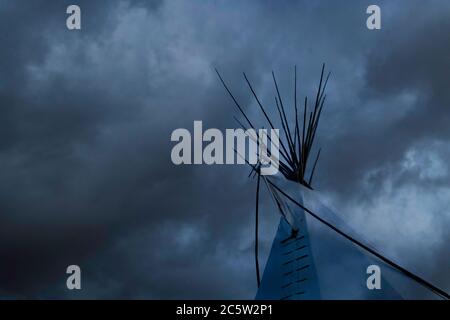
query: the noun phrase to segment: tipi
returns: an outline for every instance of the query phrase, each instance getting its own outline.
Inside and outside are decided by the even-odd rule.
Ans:
[[[258,289],[256,299],[304,300],[309,299],[368,299],[439,298],[450,299],[450,295],[379,253],[370,241],[356,232],[335,212],[322,204],[317,194],[312,188],[312,182],[320,154],[319,148],[311,168],[309,159],[312,152],[318,126],[326,97],[325,92],[330,73],[324,78],[325,65],[323,64],[319,83],[312,110],[308,110],[308,100],[305,96],[302,116],[297,107],[297,72],[295,67],[294,78],[294,126],[287,118],[284,105],[274,73],[272,74],[275,90],[275,103],[284,136],[280,141],[279,175],[273,177],[261,176],[260,165],[251,165],[253,176],[257,176],[255,234],[255,260]],[[262,180],[265,184],[280,214],[280,220],[266,265],[261,280],[260,275],[258,253],[258,229],[260,184]],[[274,124],[244,72],[244,78],[269,126],[274,130]],[[255,129],[253,124],[216,69],[218,77],[250,128]],[[422,289],[420,296],[409,296],[409,292],[420,292],[420,290],[410,290],[415,285]],[[374,283],[369,284],[368,270],[374,270]],[[237,120],[240,126],[246,127]]]

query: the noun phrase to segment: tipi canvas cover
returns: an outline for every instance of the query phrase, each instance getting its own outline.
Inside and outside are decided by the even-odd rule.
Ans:
[[[370,241],[350,228],[339,215],[322,204],[318,197],[317,192],[304,187],[296,183],[278,178],[269,178],[271,182],[285,192],[289,198],[282,194],[283,206],[287,209],[281,218],[264,271],[260,287],[257,292],[256,299],[275,299],[298,300],[323,299],[371,299],[436,298],[436,296],[426,290],[387,264],[363,250],[313,217],[289,199],[291,198],[346,233],[375,248]],[[381,289],[374,288],[370,289],[367,285],[368,274],[366,269],[372,265],[379,266],[381,274]],[[297,234],[292,233],[292,226],[298,230]]]

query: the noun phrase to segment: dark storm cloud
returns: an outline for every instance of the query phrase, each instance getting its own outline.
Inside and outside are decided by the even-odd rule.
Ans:
[[[361,2],[291,2],[282,6],[275,2],[203,3],[179,1],[78,1],[82,9],[82,31],[71,32],[65,29],[65,7],[73,2],[36,2],[0,5],[3,49],[0,55],[0,162],[2,167],[0,193],[0,286],[2,295],[23,297],[252,298],[255,288],[252,254],[254,185],[247,180],[247,168],[211,166],[172,166],[170,159],[170,133],[179,126],[191,129],[193,120],[203,120],[206,127],[234,128],[232,116],[238,114],[214,75],[214,67],[218,67],[244,106],[256,117],[256,107],[240,74],[245,70],[266,104],[272,104],[274,94],[269,71],[276,70],[282,91],[288,98],[292,96],[292,65],[298,64],[301,94],[313,95],[322,62],[334,71],[320,138],[325,151],[317,180],[318,189],[333,193],[351,211],[364,211],[366,203],[391,201],[393,210],[402,207],[380,188],[387,181],[403,186],[400,192],[407,194],[417,183],[417,171],[422,173],[420,181],[439,194],[437,204],[425,197],[425,208],[437,213],[411,231],[423,232],[442,223],[448,226],[448,218],[436,219],[445,201],[448,133],[448,94],[445,89],[449,26],[443,11],[412,1],[405,10],[403,2],[385,3],[388,12],[383,21],[386,32],[370,33],[365,27],[365,4]],[[267,252],[277,219],[268,200],[263,204],[263,258]],[[70,264],[80,264],[83,274],[83,291],[69,293],[65,288],[65,268]],[[432,260],[446,248],[446,238],[438,233],[421,248],[433,248]],[[448,275],[442,268],[422,267],[439,282]],[[389,225],[374,219],[369,231]],[[417,261],[414,251],[406,250],[405,260]],[[410,21],[419,10],[423,15],[412,27]],[[383,218],[389,219],[382,206],[376,206]],[[414,156],[425,148],[430,156]],[[396,249],[409,249],[400,242]],[[393,225],[403,217],[392,217]],[[420,211],[413,216],[421,220]]]
[[[348,181],[347,185],[349,193],[353,191],[354,184],[368,169],[399,164],[408,150],[424,142],[430,143],[435,140],[448,142],[449,132],[450,98],[447,87],[450,46],[448,40],[450,28],[447,17],[434,6],[413,3],[414,10],[397,2],[398,8],[393,8],[393,12],[385,22],[389,31],[369,40],[377,43],[367,55],[364,73],[365,87],[361,88],[358,94],[360,98],[350,110],[354,114],[349,116],[348,121],[342,123],[341,133],[334,141],[335,148],[329,151],[343,156],[332,157],[327,169],[335,173],[334,179]],[[356,163],[352,158],[355,147],[360,151]]]
[[[3,215],[1,252],[4,262],[1,272],[2,285],[7,293],[30,295],[45,295],[42,289],[43,284],[64,274],[65,266],[84,259],[130,228],[149,222],[148,233],[157,230],[162,221],[182,219],[195,222],[203,217],[208,223],[208,235],[214,237],[225,229],[223,224],[216,221],[214,212],[205,200],[205,195],[215,203],[214,198],[231,189],[231,179],[217,186],[215,174],[210,174],[209,179],[202,179],[197,168],[176,168],[171,165],[169,139],[172,126],[190,126],[194,119],[205,118],[204,106],[214,102],[206,89],[195,84],[197,78],[211,73],[210,65],[198,75],[195,63],[204,63],[195,57],[190,61],[195,65],[184,65],[185,61],[180,52],[173,51],[170,24],[159,30],[157,26],[166,23],[159,13],[141,6],[134,7],[118,2],[116,6],[100,6],[94,11],[88,6],[83,8],[83,20],[90,15],[111,16],[118,26],[100,28],[99,35],[91,32],[92,24],[87,23],[87,35],[81,32],[79,38],[59,27],[46,26],[45,33],[49,38],[38,39],[43,53],[35,52],[41,59],[22,57],[17,61],[20,87],[4,91],[4,105],[10,113],[2,115],[5,141],[2,156],[3,171],[2,198]],[[233,220],[241,212],[225,204],[223,218]],[[161,249],[159,240],[145,245],[156,257]],[[180,112],[192,111],[193,117],[187,120],[173,112],[174,107]],[[53,20],[57,15],[41,16],[38,5],[33,14],[41,19]],[[12,49],[10,56],[4,59],[4,70],[15,59]],[[171,241],[179,236],[174,222],[171,237],[160,241]],[[157,289],[150,288],[146,294],[158,297]],[[214,81],[213,93],[224,97]],[[142,42],[151,29],[155,29],[153,36]],[[28,44],[25,34],[20,34],[21,43]],[[39,30],[39,23],[29,20],[29,24]],[[189,44],[189,38],[183,43],[175,44],[175,48]],[[123,44],[128,42],[130,48],[124,50]],[[217,191],[212,195],[208,195],[213,187]],[[193,91],[199,92],[195,97],[190,96]],[[160,38],[155,47],[154,37]],[[130,281],[119,281],[128,286]]]
[[[65,6],[63,2],[51,5],[42,1],[19,5],[7,5],[2,15],[2,30],[12,30],[9,34],[3,33],[5,47],[0,61],[2,72],[1,147],[2,178],[1,195],[2,219],[1,228],[2,245],[0,249],[3,261],[9,261],[1,266],[1,283],[4,288],[26,294],[35,287],[39,288],[55,270],[63,270],[66,256],[84,257],[85,253],[95,249],[105,238],[109,220],[117,219],[115,212],[106,213],[107,207],[95,208],[99,201],[95,198],[103,187],[97,186],[93,173],[100,171],[90,164],[96,161],[83,155],[97,136],[102,125],[117,123],[117,116],[123,121],[130,118],[136,103],[131,92],[126,99],[103,86],[107,79],[90,75],[90,79],[77,78],[73,71],[80,67],[88,67],[89,59],[77,42],[95,40],[97,32],[108,32],[106,17],[110,14],[111,9],[107,2],[79,3],[96,18],[83,17],[87,31],[80,34],[80,38],[61,27],[65,25]],[[52,50],[63,50],[57,63],[52,56]],[[133,103],[126,114],[121,111],[125,102]],[[104,223],[94,224],[97,218]],[[84,193],[86,189],[92,189],[90,194]],[[86,176],[92,179],[87,183]],[[53,67],[59,62],[60,66]]]

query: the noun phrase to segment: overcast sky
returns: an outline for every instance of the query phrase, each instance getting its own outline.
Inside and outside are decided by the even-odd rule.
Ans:
[[[202,120],[205,128],[236,128],[233,116],[239,115],[213,71],[217,67],[252,117],[259,111],[241,75],[245,70],[263,102],[273,106],[274,92],[270,71],[275,70],[284,98],[293,102],[293,66],[298,65],[300,97],[314,95],[323,61],[332,73],[318,137],[322,150],[314,188],[341,213],[342,217],[380,246],[384,253],[448,292],[450,288],[450,174],[449,169],[450,149],[450,1],[375,1],[382,9],[382,30],[371,31],[366,28],[366,9],[373,1],[114,1],[26,1],[0,0],[0,194],[0,298],[253,298],[256,291],[253,250],[254,200],[255,182],[248,178],[248,168],[241,166],[174,166],[170,159],[170,133],[178,127],[192,130],[193,120]],[[261,204],[262,261],[267,254],[277,223],[278,215],[265,194]],[[77,263],[82,269],[82,291],[73,292],[66,290],[66,266]],[[82,30],[70,31],[66,29],[66,6],[78,3],[82,13]]]

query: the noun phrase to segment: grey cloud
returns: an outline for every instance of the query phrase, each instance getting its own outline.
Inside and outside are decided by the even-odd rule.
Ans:
[[[410,5],[427,13],[414,27],[415,35],[404,25],[417,11],[403,11],[400,2],[388,5],[400,18],[386,14],[386,28],[397,28],[395,32],[369,34],[365,27],[365,6],[359,2],[338,3],[298,1],[285,5],[269,2],[203,4],[192,2],[81,1],[83,25],[82,32],[70,32],[65,29],[65,1],[57,4],[41,1],[0,7],[0,28],[12,31],[1,38],[5,49],[0,54],[0,129],[0,162],[2,166],[0,192],[0,261],[0,290],[8,296],[56,298],[96,297],[115,298],[252,298],[255,290],[252,250],[253,242],[254,184],[247,179],[248,169],[243,167],[173,166],[170,161],[170,132],[179,127],[191,128],[193,120],[201,119],[207,127],[227,128],[236,126],[231,116],[238,114],[216,77],[213,68],[218,68],[249,113],[263,124],[240,73],[247,72],[265,104],[273,107],[273,85],[270,78],[272,68],[277,72],[283,94],[291,100],[293,64],[298,64],[301,95],[312,94],[318,79],[321,63],[325,61],[333,73],[328,92],[329,96],[319,138],[324,150],[317,178],[317,189],[334,195],[337,203],[347,203],[348,217],[354,219],[366,204],[397,201],[379,190],[388,180],[407,190],[418,184],[417,173],[436,161],[441,165],[436,171],[446,169],[448,131],[446,127],[448,95],[445,89],[445,56],[449,46],[440,36],[448,26],[443,13],[415,2]],[[270,200],[265,196],[263,206],[262,261],[267,254],[277,218]],[[78,294],[65,290],[65,266],[76,263],[82,266],[86,290]],[[446,179],[433,171],[419,182],[445,196]],[[441,259],[448,239],[444,236],[433,242],[424,242],[423,249],[432,248],[432,259]],[[398,174],[408,152],[426,149],[431,158],[422,157]],[[423,267],[437,282],[449,275],[445,269]],[[419,263],[414,251],[406,250],[406,259]],[[446,219],[433,212],[433,222],[448,224]],[[399,250],[406,248],[400,241]]]

